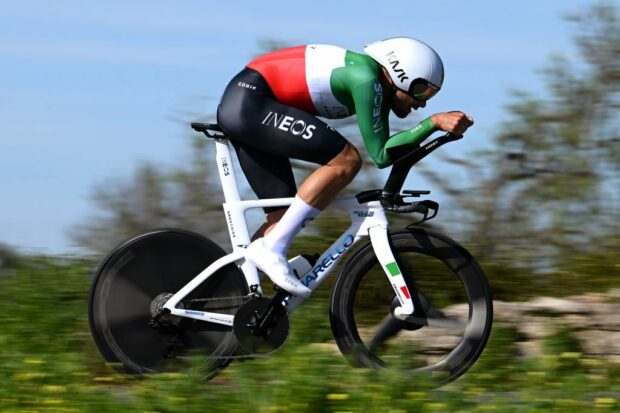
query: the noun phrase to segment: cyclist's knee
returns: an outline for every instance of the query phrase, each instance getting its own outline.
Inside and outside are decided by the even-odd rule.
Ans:
[[[332,159],[327,165],[337,170],[342,179],[352,180],[360,170],[362,165],[362,160],[358,151],[351,143],[347,143],[341,152]]]

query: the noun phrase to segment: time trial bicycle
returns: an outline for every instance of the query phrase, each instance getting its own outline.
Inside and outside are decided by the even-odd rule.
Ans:
[[[482,352],[490,334],[492,322],[492,297],[485,274],[472,255],[452,239],[418,225],[437,216],[439,205],[432,200],[408,201],[431,191],[400,190],[412,166],[442,145],[461,138],[448,133],[420,146],[394,162],[384,188],[337,198],[330,206],[347,212],[351,220],[351,226],[320,255],[299,255],[288,262],[303,284],[314,292],[347,255],[332,288],[329,314],[335,345],[354,365],[379,369],[392,365],[415,371],[432,372],[441,384],[455,380],[473,365]],[[220,246],[202,235],[183,229],[156,229],[139,234],[121,243],[102,261],[93,279],[89,299],[89,323],[94,340],[105,359],[131,373],[151,373],[180,370],[191,355],[207,356],[206,369],[210,377],[236,359],[266,356],[283,346],[290,332],[289,315],[308,298],[294,296],[281,287],[269,298],[261,286],[262,273],[243,256],[251,238],[244,213],[249,209],[290,205],[293,198],[244,200],[240,197],[227,138],[217,124],[193,123],[192,127],[214,141],[216,148],[216,160],[225,200],[223,207],[233,251],[227,254]],[[389,229],[387,212],[416,214],[418,221],[398,230]]]

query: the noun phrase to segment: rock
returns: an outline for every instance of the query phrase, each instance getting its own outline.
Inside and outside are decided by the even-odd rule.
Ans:
[[[531,341],[519,342],[515,343],[517,347],[520,354],[525,357],[538,357],[543,355],[543,342],[540,340],[529,340]]]
[[[591,330],[585,330],[576,333],[576,336],[580,341],[585,354],[600,355],[620,355],[620,332],[613,331]]]
[[[558,320],[558,322],[567,327],[578,330],[584,329],[592,327],[593,317],[575,314],[568,314],[561,316]]]
[[[591,310],[588,305],[575,300],[561,299],[549,297],[539,297],[527,303],[527,312],[548,312],[560,314],[589,314]]]
[[[546,318],[538,317],[523,317],[517,326],[518,331],[524,335],[529,339],[541,339],[549,336],[553,334],[554,332],[553,328],[550,328],[552,324],[548,322]]]

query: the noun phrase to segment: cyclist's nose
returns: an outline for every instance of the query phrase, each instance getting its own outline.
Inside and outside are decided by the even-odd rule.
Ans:
[[[426,101],[423,101],[415,100],[413,104],[412,103],[412,108],[416,110],[420,108],[424,108],[426,105]]]

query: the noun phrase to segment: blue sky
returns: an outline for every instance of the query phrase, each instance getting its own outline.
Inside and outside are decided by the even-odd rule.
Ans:
[[[89,198],[93,186],[112,178],[128,177],[142,160],[173,166],[186,156],[188,129],[179,123],[179,119],[204,119],[215,110],[218,99],[228,80],[258,51],[258,39],[279,39],[294,43],[328,43],[359,51],[369,42],[393,36],[414,36],[432,45],[441,55],[447,72],[444,88],[414,120],[442,111],[462,110],[475,117],[476,123],[463,146],[449,149],[452,155],[486,145],[504,115],[503,106],[510,101],[510,90],[517,88],[535,92],[543,86],[539,72],[554,52],[573,57],[570,28],[561,16],[582,10],[594,1],[577,0],[513,1],[415,1],[411,2],[325,1],[302,2],[280,1],[124,1],[110,0],[105,2],[23,0],[0,3],[0,217],[0,242],[28,252],[69,253],[77,251],[66,232],[93,212]]]

